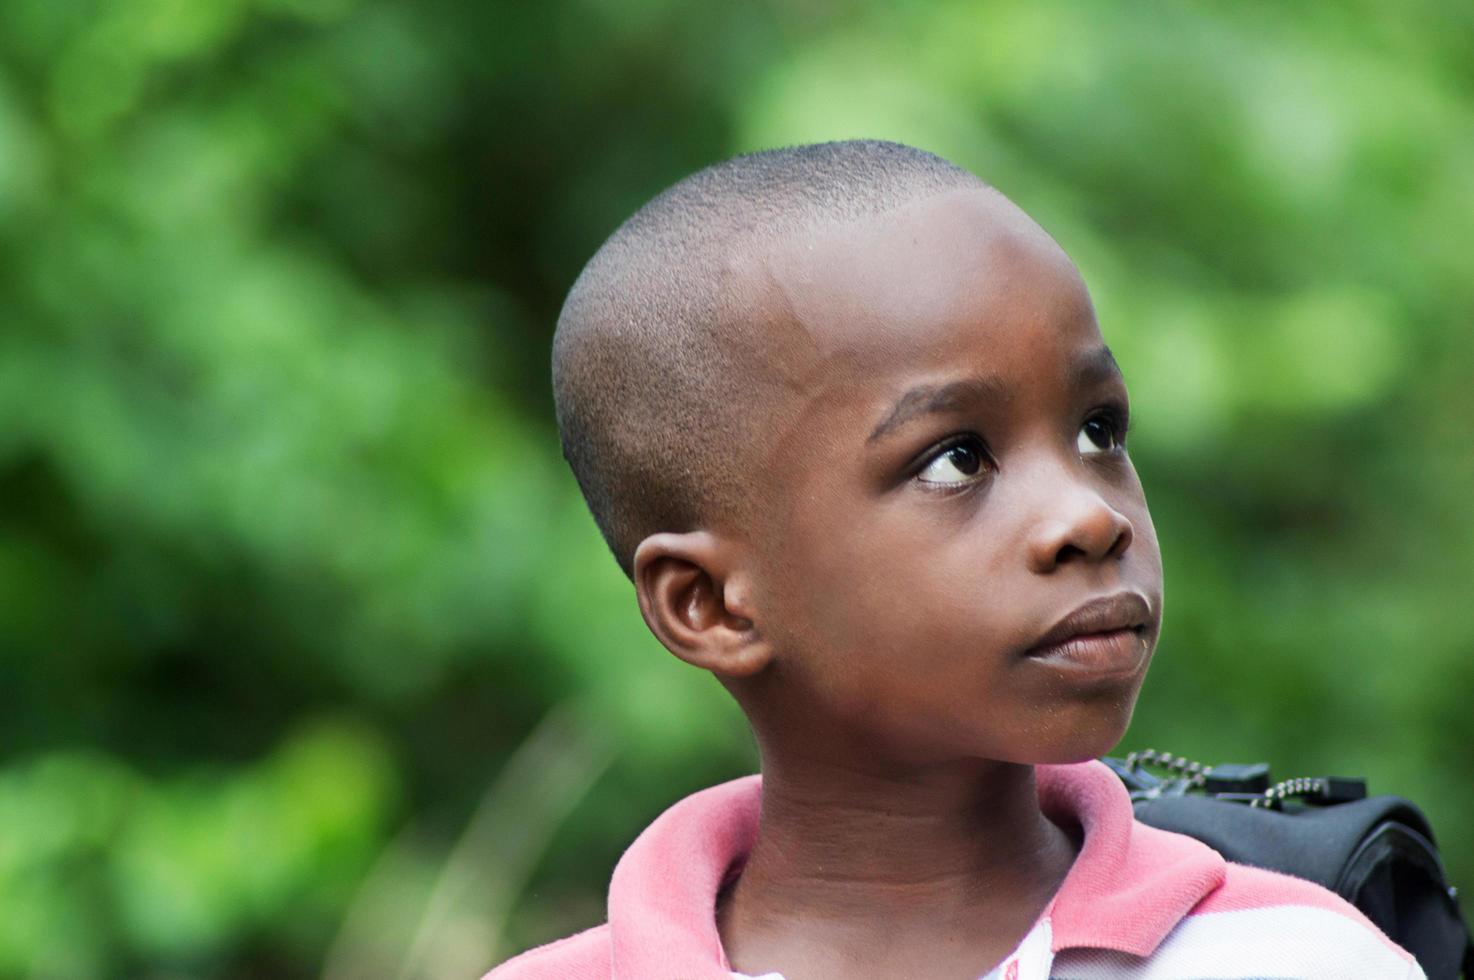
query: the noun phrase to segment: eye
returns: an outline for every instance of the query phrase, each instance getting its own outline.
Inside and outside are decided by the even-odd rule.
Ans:
[[[919,481],[936,486],[962,486],[975,482],[982,477],[989,464],[985,447],[977,437],[970,436],[945,447],[929,460],[917,475]]]
[[[1077,449],[1083,455],[1098,454],[1124,448],[1125,426],[1116,416],[1108,414],[1101,414],[1089,418],[1082,424],[1077,439]]]

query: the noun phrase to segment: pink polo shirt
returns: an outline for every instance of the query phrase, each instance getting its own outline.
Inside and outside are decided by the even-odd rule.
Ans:
[[[1134,820],[1128,794],[1114,773],[1098,762],[1036,768],[1041,808],[1059,824],[1077,823],[1083,830],[1083,846],[1060,888],[1018,948],[1000,964],[979,964],[978,974],[1008,980],[1213,977],[1424,978],[1416,962],[1352,906],[1324,888],[1299,879],[1225,861],[1218,853],[1190,837],[1154,829]],[[756,837],[761,791],[760,776],[748,776],[695,793],[663,812],[630,846],[615,869],[609,889],[609,922],[519,955],[486,975],[486,980],[727,980],[736,976],[723,950],[715,921],[716,896],[730,868],[745,858]]]

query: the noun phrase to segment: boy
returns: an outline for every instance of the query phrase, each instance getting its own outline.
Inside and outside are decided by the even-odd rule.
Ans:
[[[945,978],[1343,976],[1422,977],[1417,965],[1350,906],[1316,885],[1226,862],[1198,841],[1135,824],[1124,788],[1095,759],[1123,735],[1161,626],[1162,573],[1155,531],[1126,447],[1127,393],[1076,269],[1054,241],[1002,195],[943,159],[899,144],[852,141],[740,156],[685,179],[645,206],[607,241],[576,282],[560,318],[552,361],[563,450],[654,635],[676,656],[714,674],[745,710],[761,752],[763,773],[698,793],[668,810],[626,851],[610,883],[609,923],[519,956],[490,978]]]

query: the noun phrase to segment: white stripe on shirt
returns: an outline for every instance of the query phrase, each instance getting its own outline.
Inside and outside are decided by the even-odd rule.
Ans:
[[[1063,950],[1054,961],[1053,976],[1061,980],[1180,980],[1187,977],[1200,978],[1293,977],[1302,980],[1343,980],[1348,977],[1395,980],[1418,980],[1425,977],[1421,969],[1398,956],[1380,936],[1352,919],[1330,910],[1287,904],[1247,910],[1190,915],[1171,931],[1154,953],[1145,959],[1114,951],[1082,949]]]

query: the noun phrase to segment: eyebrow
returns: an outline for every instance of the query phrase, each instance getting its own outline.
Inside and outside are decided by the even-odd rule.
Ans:
[[[1072,387],[1084,387],[1114,380],[1124,381],[1123,373],[1108,346],[1103,344],[1077,355],[1073,360],[1067,373],[1068,384]]]
[[[995,375],[981,375],[938,385],[919,385],[908,390],[900,397],[868,437],[867,444],[874,443],[914,420],[925,416],[954,410],[965,405],[985,401],[1009,402],[1013,396],[1001,378]],[[1078,388],[1122,378],[1122,373],[1112,353],[1107,346],[1101,345],[1075,356],[1067,370],[1068,387]]]

